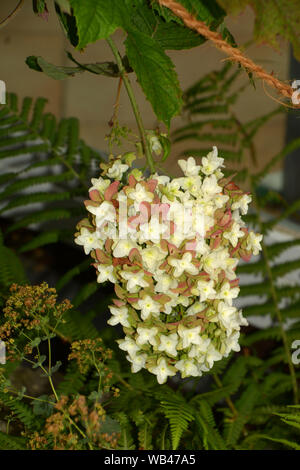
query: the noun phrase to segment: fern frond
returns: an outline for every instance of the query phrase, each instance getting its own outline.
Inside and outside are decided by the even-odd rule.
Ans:
[[[300,450],[300,445],[295,442],[290,441],[286,439],[273,437],[266,434],[260,434],[256,433],[258,434],[252,434],[252,435],[248,437],[247,442],[253,442],[259,439],[262,439],[271,441],[282,444],[283,446],[294,449],[295,450]]]
[[[95,281],[93,282],[87,283],[83,285],[83,286],[79,291],[73,300],[73,305],[76,307],[80,306],[80,305],[97,291],[99,287],[99,284]]]
[[[173,450],[177,449],[182,435],[184,431],[188,428],[190,422],[194,421],[195,417],[193,409],[184,399],[182,396],[174,394],[167,397],[167,399],[161,400],[160,405],[165,415],[168,419],[170,423]]]
[[[135,449],[135,447],[132,435],[132,427],[130,423],[129,419],[124,412],[119,412],[114,415],[114,418],[120,423],[121,429],[121,438],[119,441],[119,447],[117,447],[121,450],[131,450]]]
[[[83,373],[79,371],[78,366],[73,362],[68,363],[68,367],[63,379],[57,387],[57,391],[59,395],[69,396],[78,394],[82,390],[85,381],[85,377]]]
[[[205,401],[201,401],[199,405],[199,411],[196,416],[196,418],[202,428],[203,434],[203,439],[204,447],[210,448],[214,450],[226,450],[227,446],[223,438],[219,432],[217,428],[212,409],[209,404]]]
[[[34,414],[31,407],[24,402],[17,399],[9,395],[8,393],[0,392],[0,402],[12,411],[14,415],[19,419],[21,423],[23,423],[26,428],[31,429],[38,429],[40,424],[38,417]]]
[[[150,424],[146,422],[140,426],[139,429],[138,434],[139,446],[141,450],[152,450],[153,448],[152,442],[153,438],[152,439],[153,426],[150,426]],[[150,423],[153,424],[155,423]]]
[[[233,417],[230,422],[226,423],[225,428],[224,436],[228,445],[232,447],[237,443],[240,437],[244,427],[250,417],[252,411],[257,402],[260,397],[260,392],[256,384],[250,384],[245,390],[239,399],[236,403],[236,407],[238,412],[237,416]]]
[[[68,219],[72,216],[75,220],[68,222],[72,230],[83,213],[78,209],[81,205],[78,199],[86,197],[89,180],[92,175],[93,167],[101,161],[101,156],[85,144],[79,137],[79,127],[78,120],[74,118],[63,119],[58,123],[53,115],[44,112],[47,100],[39,97],[35,102],[30,98],[25,98],[19,108],[17,96],[10,94],[7,98],[7,104],[1,107],[0,114],[0,163],[13,170],[0,177],[0,183],[3,187],[0,196],[0,213],[10,217],[13,221],[6,233],[35,224],[42,231],[47,229],[49,222],[63,218]],[[53,243],[61,239],[59,234],[53,235],[40,239],[41,244]],[[35,247],[40,246],[38,242],[29,246]]]
[[[26,450],[26,439],[22,437],[14,436],[5,433],[1,431],[0,432],[0,450]]]
[[[21,262],[18,257],[13,250],[4,246],[0,240],[0,286],[3,288],[8,288],[11,284],[15,282],[21,284],[26,281],[26,275],[23,267]]]
[[[59,332],[64,336],[72,341],[83,339],[96,339],[99,335],[99,331],[94,327],[93,320],[97,314],[93,311],[83,314],[78,311],[73,309],[66,313],[65,317],[66,323],[59,327]]]
[[[78,275],[82,272],[86,271],[90,266],[91,265],[91,261],[90,259],[86,259],[86,260],[67,271],[60,279],[56,285],[56,290],[59,291],[67,284],[71,281]]]

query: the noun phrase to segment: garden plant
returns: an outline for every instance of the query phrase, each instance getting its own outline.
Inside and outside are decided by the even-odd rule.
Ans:
[[[0,159],[2,163],[0,178],[0,450],[232,450],[289,449],[300,450],[300,352],[300,284],[285,280],[300,268],[300,238],[275,243],[271,236],[278,224],[292,218],[299,224],[300,199],[288,204],[281,193],[263,186],[264,177],[285,157],[300,147],[300,136],[279,150],[261,169],[255,138],[269,120],[281,113],[300,113],[294,87],[247,58],[247,52],[225,25],[226,17],[250,5],[256,14],[253,42],[266,42],[277,48],[279,36],[292,44],[295,59],[300,59],[300,4],[298,0],[239,1],[231,0],[72,0],[33,0],[33,13],[46,20],[50,2],[69,42],[69,66],[52,65],[45,56],[24,57],[32,74],[45,74],[55,80],[70,80],[75,76],[88,73],[109,77],[116,82],[116,100],[107,119],[107,138],[97,150],[80,138],[80,121],[72,117],[59,120],[44,109],[51,96],[21,99],[9,92],[0,108]],[[201,47],[207,40],[224,52],[224,59],[210,73],[199,63],[199,80],[183,91],[168,51]],[[246,122],[240,119],[235,106],[246,88],[262,84],[274,98],[274,110]],[[39,249],[59,265],[61,257],[66,258],[54,284],[49,280],[32,285],[28,268]],[[131,85],[136,79],[152,108],[158,126],[147,130]],[[118,118],[120,90],[125,89],[136,121],[137,134]],[[95,42],[108,44],[111,53],[106,62],[87,63],[84,59],[85,48]],[[36,392],[21,378],[27,372],[44,384],[43,392]],[[23,0],[0,25],[3,29],[15,14],[22,15]],[[175,165],[173,147],[179,142],[185,146]],[[259,328],[251,322],[253,316],[268,320],[267,327]],[[122,50],[117,46],[113,34],[121,28],[123,34]],[[181,113],[185,124],[175,127],[172,119]],[[291,261],[282,260],[282,255],[292,249],[296,254]],[[82,51],[81,62],[74,58],[74,50]],[[18,170],[10,166],[18,159]]]

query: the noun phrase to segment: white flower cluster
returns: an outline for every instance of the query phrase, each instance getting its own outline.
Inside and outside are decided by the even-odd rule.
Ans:
[[[247,324],[240,311],[232,305],[239,293],[238,282],[235,271],[240,257],[248,261],[252,254],[257,255],[261,249],[262,235],[249,232],[241,218],[247,211],[251,196],[242,191],[222,174],[223,160],[215,148],[203,159],[201,165],[197,165],[193,157],[178,162],[185,176],[171,179],[166,176],[153,175],[146,179],[138,169],[131,170],[126,158],[119,157],[103,167],[103,176],[93,180],[89,199],[85,204],[90,216],[79,223],[75,241],[84,247],[85,253],[92,255],[99,283],[107,281],[115,284],[116,298],[110,308],[111,316],[108,323],[112,325],[121,324],[126,337],[119,341],[119,347],[126,352],[134,373],[144,368],[156,375],[160,384],[179,371],[182,377],[198,376],[212,368],[213,364],[231,352],[240,350],[239,342],[240,327]],[[187,211],[189,215],[187,223],[183,223]]]

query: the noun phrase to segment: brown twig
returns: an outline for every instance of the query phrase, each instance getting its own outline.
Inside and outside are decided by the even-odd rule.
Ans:
[[[197,31],[201,35],[207,39],[212,41],[216,47],[224,52],[228,55],[230,60],[237,62],[244,66],[249,71],[277,90],[278,93],[291,100],[294,90],[290,85],[281,81],[271,74],[267,72],[260,66],[255,63],[241,52],[237,47],[233,47],[224,40],[219,32],[213,31],[204,23],[198,20],[191,14],[178,2],[171,0],[158,0],[161,5],[168,8],[177,16],[182,19],[186,26]]]

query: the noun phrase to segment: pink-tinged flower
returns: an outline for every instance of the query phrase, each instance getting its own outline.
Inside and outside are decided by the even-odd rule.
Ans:
[[[96,249],[95,251],[96,257],[99,262],[103,264],[109,264],[111,261],[111,259],[104,251],[100,249]]]
[[[118,187],[120,183],[119,181],[114,181],[116,182],[111,183],[109,187],[105,190],[104,197],[106,201],[111,201],[114,195],[117,194],[118,190]]]
[[[89,192],[89,196],[91,200],[97,202],[101,202],[103,199],[98,190],[90,190]]]
[[[224,214],[221,219],[218,220],[218,224],[222,227],[224,228],[228,228],[231,222],[232,218],[232,214],[230,209],[228,209]]]
[[[157,186],[157,180],[155,179],[150,179],[150,181],[149,179],[145,185],[148,191],[152,192],[153,194]]]
[[[130,187],[135,187],[137,183],[137,181],[135,177],[133,176],[135,175],[130,174],[128,178],[128,182]]]

